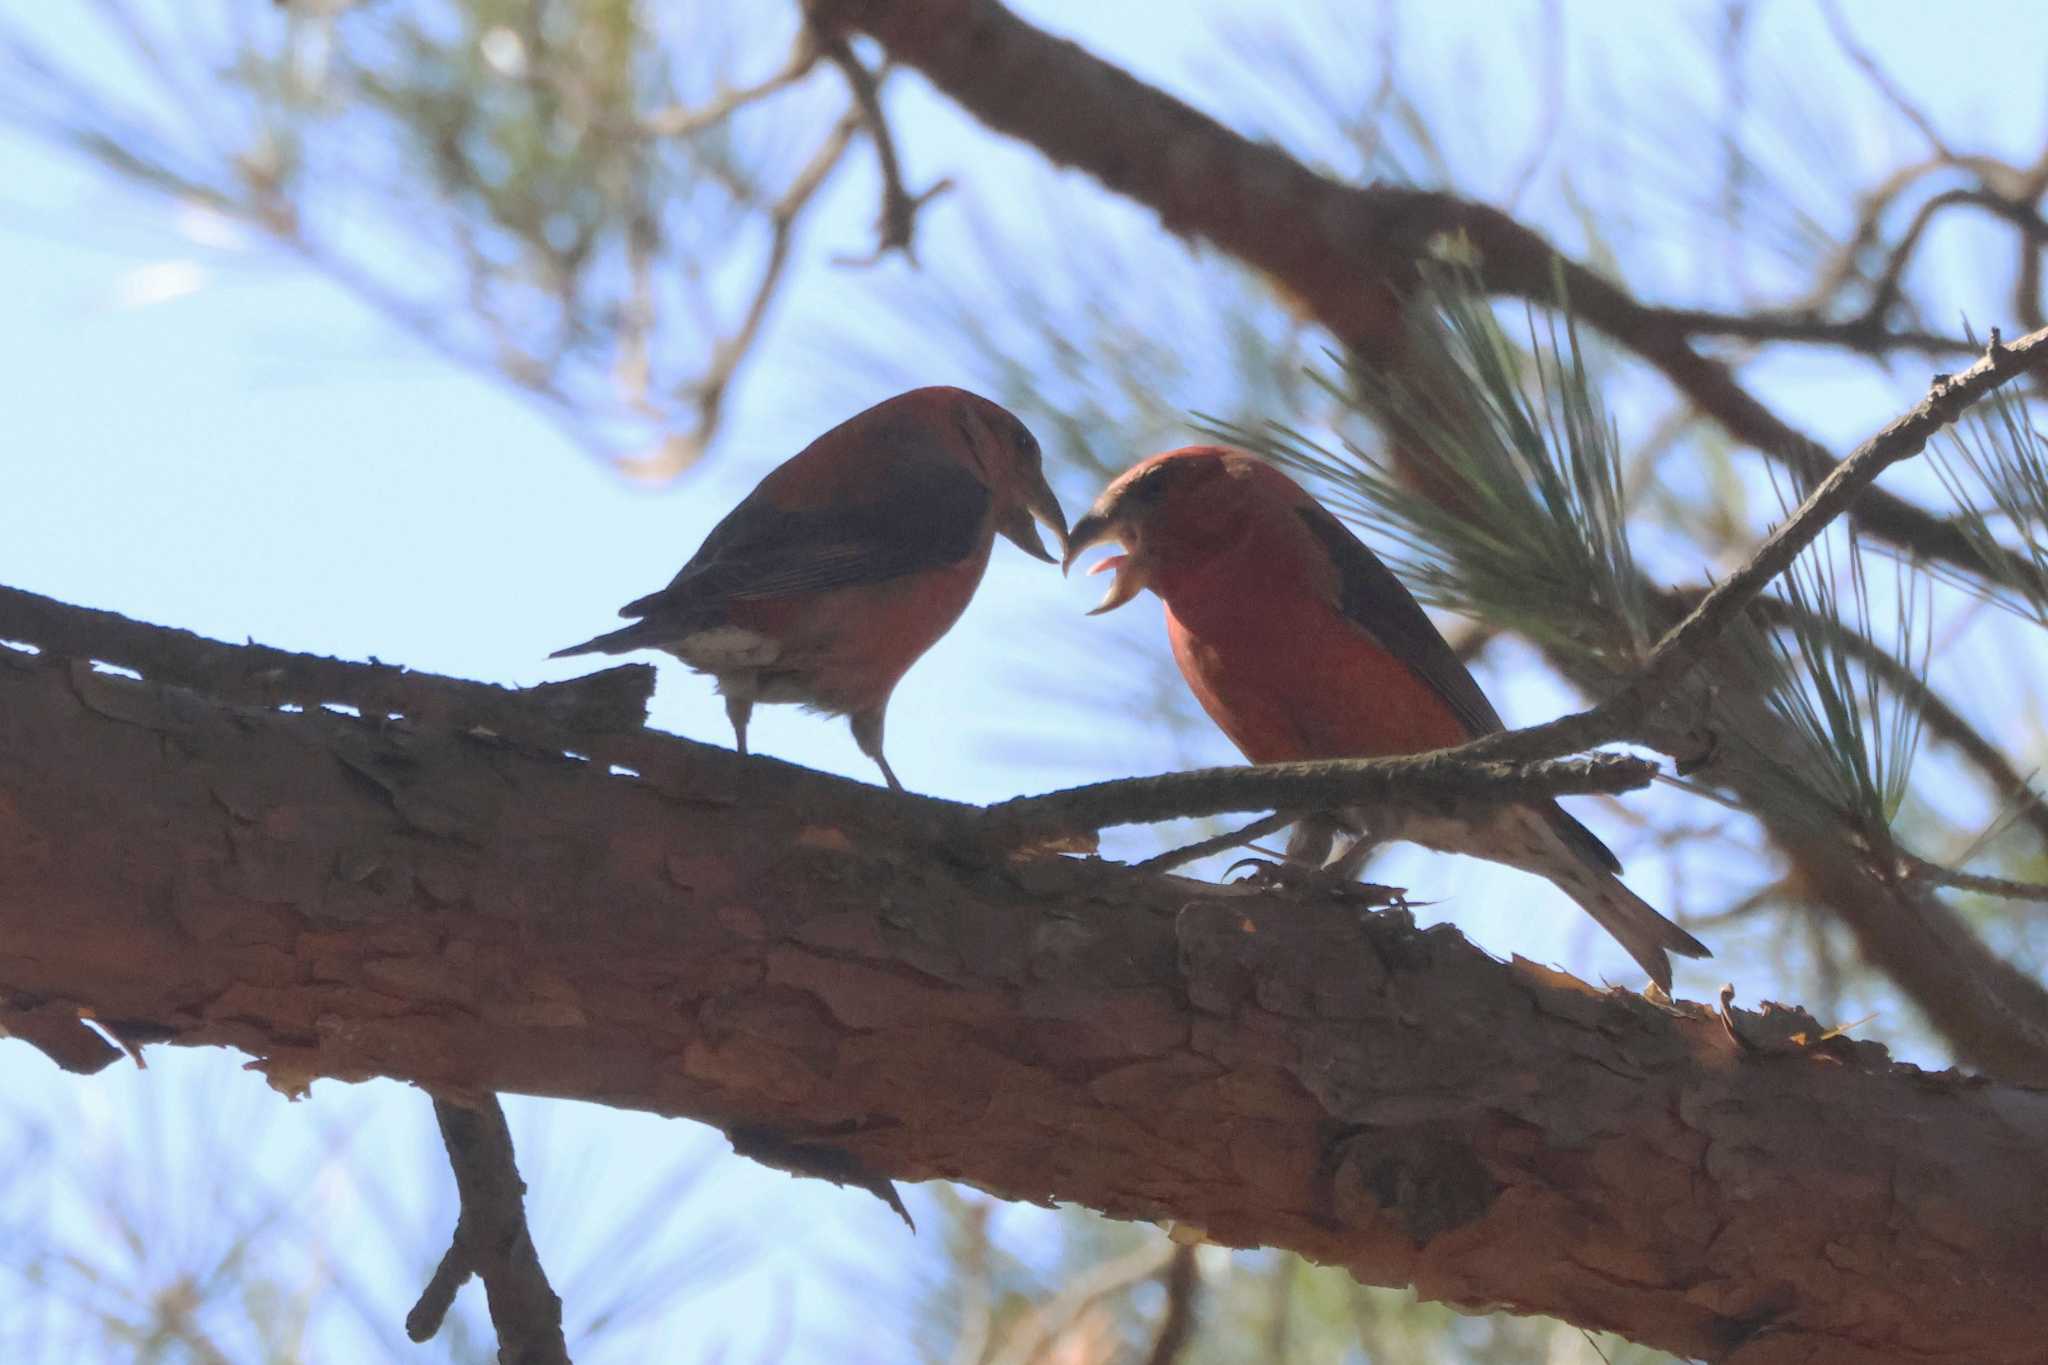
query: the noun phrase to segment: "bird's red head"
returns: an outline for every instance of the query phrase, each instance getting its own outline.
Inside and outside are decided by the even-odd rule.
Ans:
[[[905,405],[946,433],[943,445],[947,453],[975,473],[992,492],[996,529],[1026,552],[1048,563],[1060,561],[1045,548],[1034,525],[1034,518],[1052,531],[1064,551],[1068,539],[1066,518],[1044,474],[1039,443],[1019,418],[997,403],[966,390],[935,385],[902,394],[885,406]]]
[[[1199,573],[1204,563],[1216,559],[1276,512],[1287,514],[1312,503],[1309,495],[1285,474],[1247,452],[1223,446],[1190,446],[1150,456],[1114,480],[1072,529],[1067,543],[1066,568],[1089,547],[1116,540],[1125,550],[1095,566],[1091,573],[1114,571],[1114,582],[1091,615],[1113,610],[1149,587],[1167,597],[1171,584]]]

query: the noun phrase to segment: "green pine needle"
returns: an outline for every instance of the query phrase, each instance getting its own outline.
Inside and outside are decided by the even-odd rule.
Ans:
[[[1430,307],[1415,311],[1408,359],[1399,378],[1352,368],[1349,394],[1328,378],[1321,380],[1338,401],[1379,422],[1428,474],[1426,490],[1400,478],[1382,460],[1346,440],[1339,450],[1278,424],[1259,431],[1210,422],[1211,429],[1315,480],[1332,508],[1391,544],[1393,565],[1425,600],[1618,668],[1631,664],[1653,638],[1638,570],[1626,534],[1617,431],[1597,398],[1573,322],[1527,312],[1527,349],[1512,345],[1470,274],[1439,269],[1430,285]]]
[[[2032,570],[2032,577],[2006,573],[1988,593],[1977,578],[1951,574],[1947,577],[1999,606],[2042,625],[2048,625],[2048,519],[2048,442],[2028,419],[2025,398],[2001,389],[1983,400],[1928,448],[1931,465],[1958,507],[1956,524],[1980,551],[1987,569],[1995,575],[2010,567],[2008,556],[2016,553]]]

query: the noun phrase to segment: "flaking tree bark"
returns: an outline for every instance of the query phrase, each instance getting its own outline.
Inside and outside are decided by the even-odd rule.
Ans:
[[[1458,1305],[1546,1312],[1702,1359],[1737,1362],[2036,1361],[2048,1323],[2048,1095],[1901,1064],[1794,1011],[1661,1007],[1521,960],[1499,963],[1447,929],[1282,892],[1243,892],[1071,857],[990,853],[983,814],[618,726],[615,692],[566,756],[579,713],[552,691],[523,722],[518,695],[488,690],[497,724],[421,723],[223,700],[161,681],[106,674],[54,650],[0,653],[0,1021],[71,1065],[99,1065],[83,1017],[126,1044],[233,1045],[287,1094],[319,1078],[399,1077],[456,1099],[502,1090],[579,1098],[711,1122],[780,1166],[876,1188],[885,1180],[964,1179],[1006,1198],[1079,1202],[1119,1217],[1173,1222],[1231,1246],[1275,1245]],[[213,645],[210,678],[290,681],[294,667],[271,654]],[[321,660],[306,685],[357,696],[350,665]],[[405,679],[364,669],[360,681],[405,714]],[[462,685],[420,680],[443,704]]]

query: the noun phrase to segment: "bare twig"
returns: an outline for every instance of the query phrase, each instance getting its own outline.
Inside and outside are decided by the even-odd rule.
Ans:
[[[693,108],[672,107],[649,114],[641,121],[640,132],[655,137],[685,137],[720,123],[742,108],[800,82],[813,70],[820,55],[819,47],[811,30],[806,26],[799,31],[788,60],[775,73],[755,84],[723,92],[707,104]]]
[[[869,257],[840,257],[840,264],[874,265],[891,251],[900,251],[913,266],[917,264],[914,243],[916,214],[926,203],[951,188],[951,181],[943,178],[915,196],[906,188],[895,142],[879,98],[880,73],[870,72],[861,62],[843,35],[834,33],[820,39],[824,56],[846,76],[863,129],[875,149],[882,182],[882,206],[878,224],[878,243]]]
[[[1880,327],[1882,319],[1901,295],[1904,275],[1918,246],[1937,217],[1944,209],[1960,206],[1981,208],[2005,219],[2020,230],[2023,241],[2037,246],[2048,240],[2048,226],[2030,204],[2016,200],[1987,187],[1960,187],[1934,194],[1920,206],[1888,258],[1873,287],[1872,295],[1857,326]]]
[[[1954,154],[1928,115],[1914,103],[1879,64],[1873,54],[1858,41],[1834,0],[1823,0],[1822,9],[1832,34],[1847,57],[1865,76],[1882,97],[1904,118],[1921,132],[1933,151],[1944,160],[1954,160]]]
[[[697,409],[697,420],[691,432],[670,436],[656,457],[632,463],[634,473],[648,477],[664,477],[694,462],[708,446],[719,425],[727,392],[740,366],[752,352],[782,280],[794,244],[797,225],[806,207],[838,167],[861,123],[857,110],[844,115],[770,210],[771,237],[768,255],[739,328],[719,342],[705,371],[687,387]]]
[[[1146,1365],[1174,1365],[1192,1339],[1195,1320],[1195,1305],[1201,1286],[1196,1245],[1177,1245],[1163,1277],[1166,1294],[1166,1305]]]
[[[951,1357],[952,1365],[980,1365],[990,1340],[993,1321],[991,1247],[988,1225],[994,1202],[976,1198],[970,1202],[941,1184],[942,1198],[956,1204],[964,1242],[953,1245],[951,1259],[954,1273],[962,1283],[958,1292],[960,1328]]]
[[[507,1365],[570,1365],[561,1325],[561,1305],[540,1264],[524,1217],[524,1185],[517,1172],[509,1129],[494,1094],[472,1109],[436,1098],[433,1105],[457,1183],[460,1210],[449,1248],[405,1322],[408,1335],[415,1342],[427,1342],[439,1331],[458,1289],[473,1273],[484,1281],[491,1317],[499,1339],[499,1360]]]
[[[1867,314],[1851,319],[1828,319],[1808,309],[1731,314],[1702,309],[1656,308],[1645,314],[1688,334],[1767,342],[1783,341],[1835,346],[1865,355],[1880,356],[1899,350],[1932,355],[1969,354],[1977,347],[1963,336],[1908,328],[1891,328]]]
[[[1029,1365],[1041,1359],[1048,1347],[1089,1308],[1104,1298],[1150,1278],[1168,1264],[1177,1248],[1163,1238],[1118,1257],[1099,1263],[1028,1312],[1012,1330],[990,1365]]]
[[[1162,872],[1222,852],[1241,847],[1294,821],[1297,817],[1292,813],[1284,811],[1262,817],[1237,829],[1170,850],[1130,865],[1135,872]]]
[[[1924,882],[2001,898],[2048,903],[2048,884],[1951,869],[1930,860],[1902,851],[1897,854],[1900,865],[1907,876]]]
[[[1541,80],[1540,111],[1530,146],[1517,170],[1510,175],[1502,202],[1511,208],[1518,204],[1555,146],[1562,123],[1568,68],[1568,47],[1565,41],[1565,19],[1559,0],[1543,0],[1538,21],[1541,30],[1542,58],[1534,64],[1534,71]]]
[[[1323,810],[1358,805],[1400,808],[1484,808],[1571,794],[1612,794],[1647,787],[1658,771],[1653,763],[1627,755],[1605,754],[1522,765],[1464,762],[1462,749],[1373,759],[1340,759],[1199,770],[1103,782],[991,805],[982,814],[986,836],[1006,846],[1022,845],[1058,835],[1091,831],[1113,825],[1238,812]]]

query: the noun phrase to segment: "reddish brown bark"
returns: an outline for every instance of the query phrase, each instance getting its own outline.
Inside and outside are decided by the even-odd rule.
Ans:
[[[1891,1064],[1876,1046],[1826,1041],[1800,1016],[1737,1014],[1745,1047],[1698,1006],[1666,1011],[1526,963],[1498,964],[1446,929],[1056,857],[992,862],[971,853],[974,813],[685,742],[636,737],[637,779],[530,746],[438,730],[230,705],[56,659],[0,653],[0,1004],[41,1032],[79,1010],[128,1040],[241,1047],[286,1091],[319,1077],[400,1076],[446,1094],[515,1089],[694,1117],[738,1132],[747,1149],[840,1178],[965,1179],[1009,1198],[1073,1200],[1124,1218],[1180,1220],[1227,1244],[1284,1246],[1435,1299],[1556,1314],[1694,1356],[1729,1361],[2033,1361],[2048,1323],[2048,1095]]]
[[[1778,417],[1692,342],[1701,315],[1643,305],[1610,280],[1559,256],[1541,235],[1490,205],[1398,185],[1350,186],[1318,174],[1269,144],[1256,143],[1078,46],[1032,27],[995,0],[805,0],[815,22],[867,32],[983,122],[1156,211],[1168,229],[1210,242],[1269,275],[1297,304],[1367,360],[1397,364],[1404,342],[1399,301],[1439,242],[1461,236],[1476,249],[1477,267],[1489,288],[1545,302],[1554,300],[1560,271],[1574,314],[1641,356],[1728,432],[1817,482],[1834,464],[1828,451]],[[1971,1064],[2012,1079],[2048,1085],[2048,988],[1991,953],[1957,911],[1930,892],[1876,877],[1850,840],[1776,822],[1772,835],[1804,880],[1852,933],[1864,957],[1894,980]],[[1866,489],[1850,514],[1861,530],[1901,545],[1912,555],[1978,571],[1982,559],[1956,526],[1880,489]],[[1755,812],[1757,783],[1726,767],[1716,774]],[[1748,695],[1753,678],[1719,679],[1729,695]],[[1413,459],[1402,461],[1426,488],[1435,481]],[[2033,573],[2014,560],[2006,573]]]

